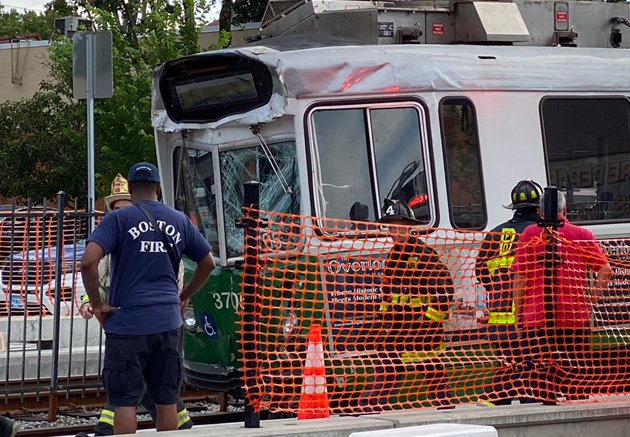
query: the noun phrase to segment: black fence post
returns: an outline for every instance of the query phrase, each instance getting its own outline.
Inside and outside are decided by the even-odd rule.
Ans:
[[[244,334],[242,339],[244,351],[244,364],[243,369],[245,386],[251,388],[255,387],[258,371],[256,365],[258,352],[257,335],[257,317],[256,304],[257,298],[256,275],[258,263],[258,220],[259,216],[258,211],[259,205],[260,185],[258,181],[244,182],[244,197],[243,208],[251,208],[244,212],[244,219],[243,223],[245,244],[244,265],[244,275],[247,279],[244,284],[243,295],[244,316],[242,321]],[[254,411],[254,407],[249,402],[245,404],[244,419],[244,428],[260,428],[260,414]]]
[[[58,374],[60,334],[61,293],[62,286],[61,280],[63,265],[63,224],[66,195],[64,191],[59,191],[57,198],[58,207],[56,221],[56,245],[55,268],[55,289],[53,337],[51,368],[51,385],[49,403],[48,419],[51,423],[57,419],[58,405]]]
[[[558,220],[558,188],[554,186],[547,186],[544,190],[544,202],[541,221],[538,225],[545,228],[544,233],[545,248],[544,261],[544,339],[549,349],[547,358],[552,362],[557,342],[555,326],[555,293],[557,286],[557,270],[558,266],[557,257],[557,229],[564,224]],[[544,402],[550,404],[555,404],[557,393],[556,382],[552,373],[550,374],[547,383],[545,394],[545,398],[551,400]]]

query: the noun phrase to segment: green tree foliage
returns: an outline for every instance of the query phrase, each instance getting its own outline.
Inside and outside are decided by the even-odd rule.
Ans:
[[[84,191],[86,177],[85,170],[86,153],[84,145],[85,119],[84,114],[77,105],[68,105],[60,95],[52,92],[37,93],[33,99],[16,102],[8,102],[0,106],[0,191],[3,196],[30,197],[34,199],[53,198],[58,190],[62,189],[73,195],[78,195]]]
[[[198,0],[183,0],[178,3],[155,0],[132,1],[128,0],[96,0],[69,5],[84,8],[98,29],[112,30],[113,39],[114,96],[109,99],[100,99],[95,102],[95,160],[97,197],[109,194],[109,185],[117,173],[125,174],[130,165],[140,160],[155,161],[155,146],[151,121],[151,82],[153,68],[168,60],[198,51],[198,28],[195,22],[205,5]],[[4,104],[0,106],[0,194],[52,198],[61,188],[70,195],[84,198],[87,190],[86,149],[86,106],[84,101],[76,101],[72,96],[72,45],[70,40],[60,36],[52,45],[50,52],[52,79],[32,100]],[[19,174],[34,175],[26,180],[20,180]],[[55,176],[65,172],[65,178]]]
[[[34,11],[26,10],[21,11],[14,8],[9,9],[5,7],[0,3],[0,38],[16,37],[37,34],[44,40],[50,39],[56,35],[56,30],[54,26],[54,20],[62,16],[69,15],[74,15],[76,12],[64,2],[66,0],[55,0],[48,4],[45,13],[38,13]]]

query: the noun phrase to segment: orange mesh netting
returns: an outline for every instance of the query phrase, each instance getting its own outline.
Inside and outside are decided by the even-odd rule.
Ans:
[[[326,383],[322,390],[333,414],[446,406],[484,401],[503,403],[514,401],[598,401],[624,396],[630,391],[630,341],[628,281],[630,270],[630,240],[587,241],[561,228],[556,232],[535,227],[536,233],[508,247],[501,234],[421,228],[410,234],[410,227],[307,217],[260,211],[262,219],[252,221],[246,238],[240,335],[242,366],[247,399],[255,409],[296,413],[299,409],[311,325],[321,325]],[[489,248],[481,257],[478,252],[485,238]],[[609,262],[613,275],[605,277]],[[254,218],[260,212],[249,210]]]
[[[38,317],[52,314],[55,308],[56,276],[55,266],[56,262],[57,218],[53,212],[45,216],[40,212],[38,216],[30,212],[17,212],[0,217],[0,316]],[[64,235],[64,243],[61,255],[60,288],[60,307],[62,315],[76,314],[81,303],[79,298],[85,293],[79,270],[80,262],[85,243],[79,239],[84,238],[86,218],[68,215],[63,219]]]

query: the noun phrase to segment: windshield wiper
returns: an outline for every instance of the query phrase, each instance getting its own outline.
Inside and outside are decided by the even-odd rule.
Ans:
[[[176,183],[174,200],[175,208],[180,211],[184,212],[186,207],[185,203],[184,182],[184,174],[185,170],[186,162],[188,158],[187,153],[187,143],[188,133],[186,129],[181,132],[182,140],[182,144],[180,148],[178,171]]]
[[[250,127],[251,132],[256,136],[263,151],[273,171],[281,185],[284,193],[292,196],[293,192],[289,184],[282,173],[280,168],[272,153],[260,132],[260,124],[252,125]]]

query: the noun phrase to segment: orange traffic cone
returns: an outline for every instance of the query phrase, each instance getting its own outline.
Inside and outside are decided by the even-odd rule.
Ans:
[[[330,416],[329,403],[327,394],[326,379],[324,364],[324,357],[321,330],[321,326],[318,323],[310,326],[307,354],[303,371],[303,379],[298,415],[299,420],[305,419],[326,418]]]

